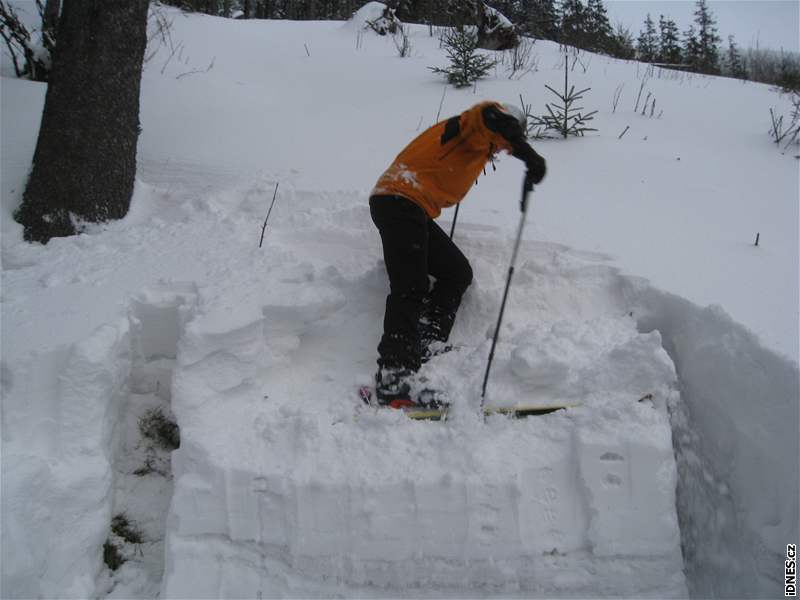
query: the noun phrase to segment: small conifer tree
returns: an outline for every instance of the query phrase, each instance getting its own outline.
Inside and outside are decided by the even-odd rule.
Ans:
[[[446,68],[430,67],[433,72],[445,74],[449,83],[457,87],[467,87],[484,77],[495,66],[496,62],[477,51],[477,36],[474,29],[462,26],[447,30],[443,36],[442,41],[450,62],[450,66]]]
[[[577,136],[581,137],[587,132],[597,130],[587,126],[587,122],[592,121],[597,110],[585,113],[583,107],[574,105],[592,88],[586,88],[576,92],[574,86],[569,84],[569,62],[565,54],[564,67],[564,84],[563,93],[556,90],[548,85],[545,85],[562,103],[546,104],[547,114],[539,116],[533,116],[529,120],[533,129],[533,136],[537,138],[549,137],[546,133],[551,130],[556,132],[565,139],[569,136]],[[529,107],[525,106],[523,101],[523,109],[527,116],[531,113]]]
[[[627,60],[634,59],[636,55],[635,42],[633,35],[628,27],[618,22],[615,30],[611,35],[610,44],[612,56]]]
[[[732,77],[739,79],[747,79],[747,71],[744,60],[734,40],[734,36],[730,35],[728,38],[729,45],[727,55],[727,64],[728,74]]]

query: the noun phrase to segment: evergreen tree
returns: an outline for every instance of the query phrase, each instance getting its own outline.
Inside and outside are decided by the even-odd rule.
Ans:
[[[477,52],[477,34],[473,31],[464,27],[455,27],[447,31],[442,39],[445,49],[450,60],[450,66],[446,69],[431,67],[432,71],[446,75],[449,83],[451,83],[456,87],[466,87],[483,77],[495,66],[495,62],[486,56]]]
[[[521,0],[522,17],[520,21],[526,33],[536,38],[558,41],[559,37],[559,30],[560,26],[558,12],[556,8],[554,0]]]
[[[655,25],[649,13],[644,23],[644,30],[641,32],[637,42],[637,54],[640,61],[649,63],[656,62],[658,55],[658,38],[656,32]]]
[[[418,4],[420,3],[413,0],[399,0],[396,4],[396,16],[402,21],[407,23],[414,22],[423,23],[422,19],[418,16]]]
[[[408,23],[435,24],[443,24],[445,21],[442,14],[444,11],[439,9],[441,3],[437,0],[400,0],[397,4],[396,16],[402,21]],[[359,2],[359,7],[364,2]]]
[[[680,64],[682,60],[678,28],[674,21],[670,19],[665,19],[664,15],[661,15],[659,20],[660,36],[658,58],[658,62],[669,64]]]
[[[466,26],[472,26],[477,23],[478,3],[476,0],[443,0],[440,13],[445,17],[445,25],[459,28]]]
[[[562,0],[561,11],[561,29],[560,42],[569,45],[577,47],[585,47],[587,38],[587,12],[581,0]]]
[[[626,60],[633,60],[636,56],[636,50],[634,37],[629,28],[619,23],[611,36],[610,45],[610,54],[615,57]]]
[[[698,28],[697,41],[698,45],[697,70],[702,73],[709,74],[719,74],[720,70],[719,65],[719,44],[721,40],[717,33],[716,24],[706,3],[706,0],[698,0],[695,15],[695,22]]]
[[[729,35],[728,40],[729,44],[727,56],[727,68],[730,76],[740,79],[748,79],[747,71],[744,60],[734,40],[734,35]]]
[[[692,25],[683,33],[683,47],[682,51],[683,57],[683,63],[688,66],[691,70],[696,71],[698,70],[700,52],[698,38],[694,26]]]
[[[589,49],[596,51],[610,52],[610,42],[612,31],[608,18],[606,9],[601,0],[589,0],[586,12],[586,25]]]

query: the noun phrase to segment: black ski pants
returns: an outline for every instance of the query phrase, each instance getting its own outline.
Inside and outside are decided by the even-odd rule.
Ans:
[[[390,283],[390,292],[386,300],[383,335],[378,346],[378,365],[382,368],[417,371],[420,367],[422,351],[421,338],[427,343],[433,338],[443,342],[447,340],[463,295],[473,280],[473,273],[468,260],[447,235],[417,204],[401,196],[373,196],[370,200],[371,216],[381,235],[385,263]],[[420,327],[421,318],[424,323],[428,336]],[[435,280],[431,289],[429,275]]]

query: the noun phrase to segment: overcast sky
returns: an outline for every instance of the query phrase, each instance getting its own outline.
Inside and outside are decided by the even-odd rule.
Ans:
[[[792,50],[796,52],[800,51],[800,0],[708,0],[708,5],[717,23],[718,32],[726,47],[728,35],[734,35],[737,45],[742,48],[755,47]],[[643,28],[643,24],[648,12],[657,27],[660,14],[675,21],[682,34],[693,23],[696,2],[692,0],[604,0],[610,20],[614,27],[619,21],[629,27],[636,38]]]

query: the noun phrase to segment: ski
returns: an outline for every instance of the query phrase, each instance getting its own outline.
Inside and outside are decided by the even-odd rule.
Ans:
[[[379,405],[376,401],[372,389],[368,386],[360,386],[358,392],[363,403],[375,409],[385,408],[398,410],[402,410],[407,417],[414,420],[420,420],[445,421],[450,408],[450,404],[444,404],[440,407],[429,407],[417,405],[395,407]],[[540,416],[575,407],[580,406],[580,403],[562,404],[551,404],[538,405],[534,404],[520,404],[505,406],[485,406],[482,410],[483,416],[502,415],[515,418],[523,418],[531,416]]]
[[[502,406],[484,406],[482,411],[484,416],[489,416],[497,414],[518,418],[522,418],[530,416],[539,416],[574,407],[579,406],[579,404],[543,405],[532,405],[520,404],[522,405]]]

